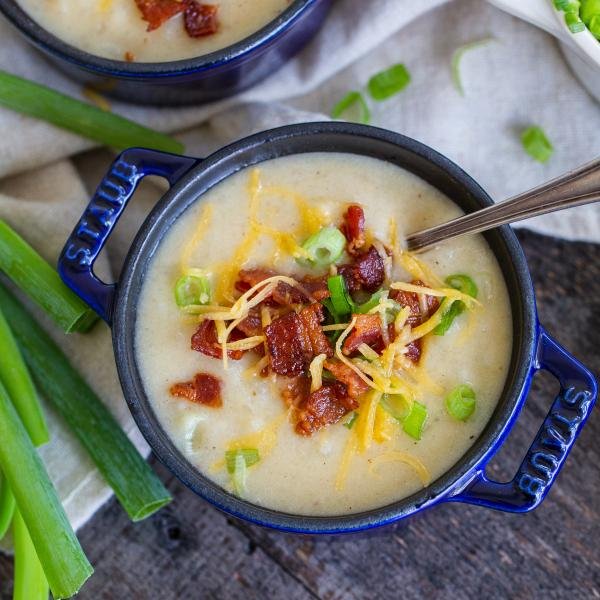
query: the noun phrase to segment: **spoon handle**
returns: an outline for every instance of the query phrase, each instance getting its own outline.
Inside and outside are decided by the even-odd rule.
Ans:
[[[600,159],[597,159],[571,172],[507,200],[462,216],[443,224],[407,236],[406,243],[408,250],[415,251],[451,238],[470,233],[478,233],[503,224],[514,222],[551,212],[594,202],[600,201]]]

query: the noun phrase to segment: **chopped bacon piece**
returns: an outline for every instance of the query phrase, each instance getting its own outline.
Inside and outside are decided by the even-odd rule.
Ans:
[[[222,406],[221,389],[221,383],[219,379],[211,374],[203,373],[197,373],[192,381],[173,384],[169,390],[171,395],[189,400],[189,401],[206,405],[212,407],[217,408]]]
[[[305,369],[310,358],[310,353],[306,341],[301,319],[297,314],[292,312],[275,320],[264,329],[270,356],[270,365],[273,371],[280,375],[293,376],[300,375]]]
[[[370,346],[375,343],[381,338],[382,334],[381,317],[377,314],[360,314],[356,316],[356,322],[353,329],[345,340],[342,347],[342,351],[344,355],[349,355],[356,351],[363,342]]]
[[[320,354],[325,354],[330,357],[333,356],[333,350],[329,341],[325,335],[320,325],[324,318],[324,313],[323,306],[318,303],[313,303],[300,311],[299,315],[310,343],[311,352],[314,357]]]
[[[368,390],[369,386],[360,378],[358,374],[345,364],[338,360],[326,360],[324,363],[324,368],[331,372],[336,379],[346,385],[348,395],[352,398],[357,398]]]
[[[308,397],[310,392],[310,379],[304,375],[300,375],[294,379],[283,388],[281,394],[287,406],[296,408],[302,404]]]
[[[208,356],[219,359],[222,359],[222,350],[217,340],[217,335],[215,322],[211,320],[204,320],[193,335],[191,339],[191,348]],[[241,350],[227,350],[228,357],[234,360],[240,360],[244,352]],[[228,341],[234,341],[242,337],[234,331]]]
[[[300,282],[307,292],[309,292],[313,299],[319,302],[330,296],[330,294],[327,284],[328,276],[316,277],[307,276],[303,277]]]
[[[340,229],[344,234],[347,240],[346,248],[349,254],[354,255],[365,245],[365,219],[364,212],[361,206],[353,204],[349,206],[343,217],[344,221]]]
[[[251,310],[247,317],[236,326],[236,329],[240,331],[246,335],[244,336],[250,337],[260,335],[262,334],[262,320],[260,314],[255,310]]]
[[[315,303],[306,307],[299,313],[290,313],[275,320],[264,329],[271,361],[271,367],[274,372],[280,375],[293,376],[299,375],[305,371],[313,357],[324,352],[328,356],[332,356],[333,351],[329,342],[321,329],[320,324],[324,317],[322,306]]]
[[[148,22],[147,31],[152,31],[160,27],[163,23],[179,13],[185,11],[187,7],[187,3],[179,0],[135,0],[138,8],[141,11],[143,20]]]
[[[406,322],[412,327],[419,325],[434,313],[439,307],[440,302],[437,297],[428,295],[425,296],[427,312],[424,316],[421,311],[421,305],[418,294],[414,292],[409,292],[401,290],[390,290],[390,298],[394,300],[404,307],[407,306],[410,308],[410,314]],[[413,280],[410,284],[420,286],[426,286],[421,280]]]
[[[299,408],[299,413],[296,431],[299,435],[309,436],[321,429],[337,422],[345,415],[359,406],[356,400],[348,396],[346,386],[342,383],[337,381],[330,384],[326,384],[310,394]]]
[[[383,260],[379,253],[373,245],[367,251],[356,256],[353,263],[339,267],[337,272],[344,277],[348,288],[351,292],[363,289],[369,292],[374,292],[383,285],[385,278],[385,269]]]
[[[205,4],[192,0],[186,0],[187,6],[185,10],[184,19],[185,28],[189,36],[194,37],[199,37],[211,35],[217,32],[219,28],[219,24],[217,16],[218,9],[218,5]]]
[[[279,282],[270,299],[275,304],[283,306],[288,306],[292,304],[301,304],[309,302],[310,299],[298,289],[283,282]],[[275,271],[257,268],[241,270],[238,275],[238,280],[235,284],[235,288],[240,292],[244,293],[266,279],[277,275]]]
[[[405,355],[403,355],[416,365],[419,361],[422,353],[422,339],[418,339],[409,343],[406,347],[407,351]]]

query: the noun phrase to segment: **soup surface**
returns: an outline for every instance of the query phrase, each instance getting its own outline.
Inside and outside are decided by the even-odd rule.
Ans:
[[[184,59],[205,55],[236,43],[254,33],[273,20],[290,5],[291,0],[217,0],[206,4],[184,0],[17,0],[21,7],[41,26],[69,44],[95,55],[112,59],[145,62],[160,62]],[[189,5],[188,9],[182,13],[183,8]]]
[[[275,159],[241,171],[208,190],[173,226],[157,250],[144,279],[136,322],[136,355],[147,395],[164,429],[187,459],[209,478],[253,503],[296,514],[340,515],[383,506],[420,490],[452,467],[475,441],[494,411],[506,379],[512,344],[512,322],[508,296],[500,268],[482,235],[465,236],[417,256],[402,251],[399,242],[405,234],[452,218],[462,213],[455,204],[423,180],[389,163],[352,154],[312,153]],[[192,350],[190,340],[204,326],[215,327],[215,336],[233,323],[233,302],[254,283],[246,275],[265,268],[304,281],[303,292],[321,276],[321,303],[288,304],[272,295],[259,306],[257,336],[248,331],[225,339],[232,351],[225,364],[216,337],[212,341],[217,358]],[[275,331],[284,318],[295,327],[300,309],[321,311],[327,358],[322,371],[316,349],[304,363],[300,377],[289,362],[298,333],[279,349]],[[352,292],[352,313],[333,320],[340,299],[348,298],[348,289],[324,299],[339,274],[354,288],[351,266],[367,259],[385,267],[384,293],[372,291],[379,281]],[[353,225],[349,205],[367,224],[360,241],[349,243],[334,265],[317,266],[303,253],[312,252],[307,238],[329,226],[326,241],[338,240],[341,226],[350,241]],[[173,296],[182,275],[210,284],[193,302]],[[360,323],[374,318],[378,324],[378,338],[356,338]],[[330,391],[341,388],[342,401],[325,397],[309,406],[314,392]],[[213,382],[217,381],[219,402],[209,405]],[[327,263],[338,250],[329,255],[321,249],[317,261]],[[267,289],[265,282],[246,294],[248,298]],[[349,341],[365,341],[360,348],[349,351]],[[350,375],[338,371],[351,363]],[[238,359],[240,349],[255,346]],[[209,399],[193,396],[200,389]],[[415,293],[421,286],[431,293]]]

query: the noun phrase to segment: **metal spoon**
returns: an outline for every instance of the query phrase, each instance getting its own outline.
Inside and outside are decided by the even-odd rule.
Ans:
[[[600,158],[549,182],[507,200],[425,230],[411,234],[405,239],[408,250],[417,251],[451,238],[470,233],[478,233],[506,223],[510,223],[551,212],[600,201]]]

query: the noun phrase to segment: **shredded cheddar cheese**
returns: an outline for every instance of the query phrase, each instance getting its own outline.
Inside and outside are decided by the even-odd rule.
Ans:
[[[322,380],[323,364],[327,357],[324,353],[315,357],[311,362],[309,368],[311,379],[311,386],[310,390],[313,392],[322,387]]]
[[[203,204],[204,205],[193,236],[186,244],[182,252],[180,262],[180,268],[181,272],[186,272],[189,268],[190,258],[206,233],[212,220],[214,206],[210,203]]]
[[[422,461],[418,458],[408,453],[396,450],[392,450],[384,453],[372,459],[370,463],[370,468],[373,473],[379,465],[392,462],[399,462],[410,466],[415,472],[421,481],[424,488],[431,482],[431,476],[429,471]]]

